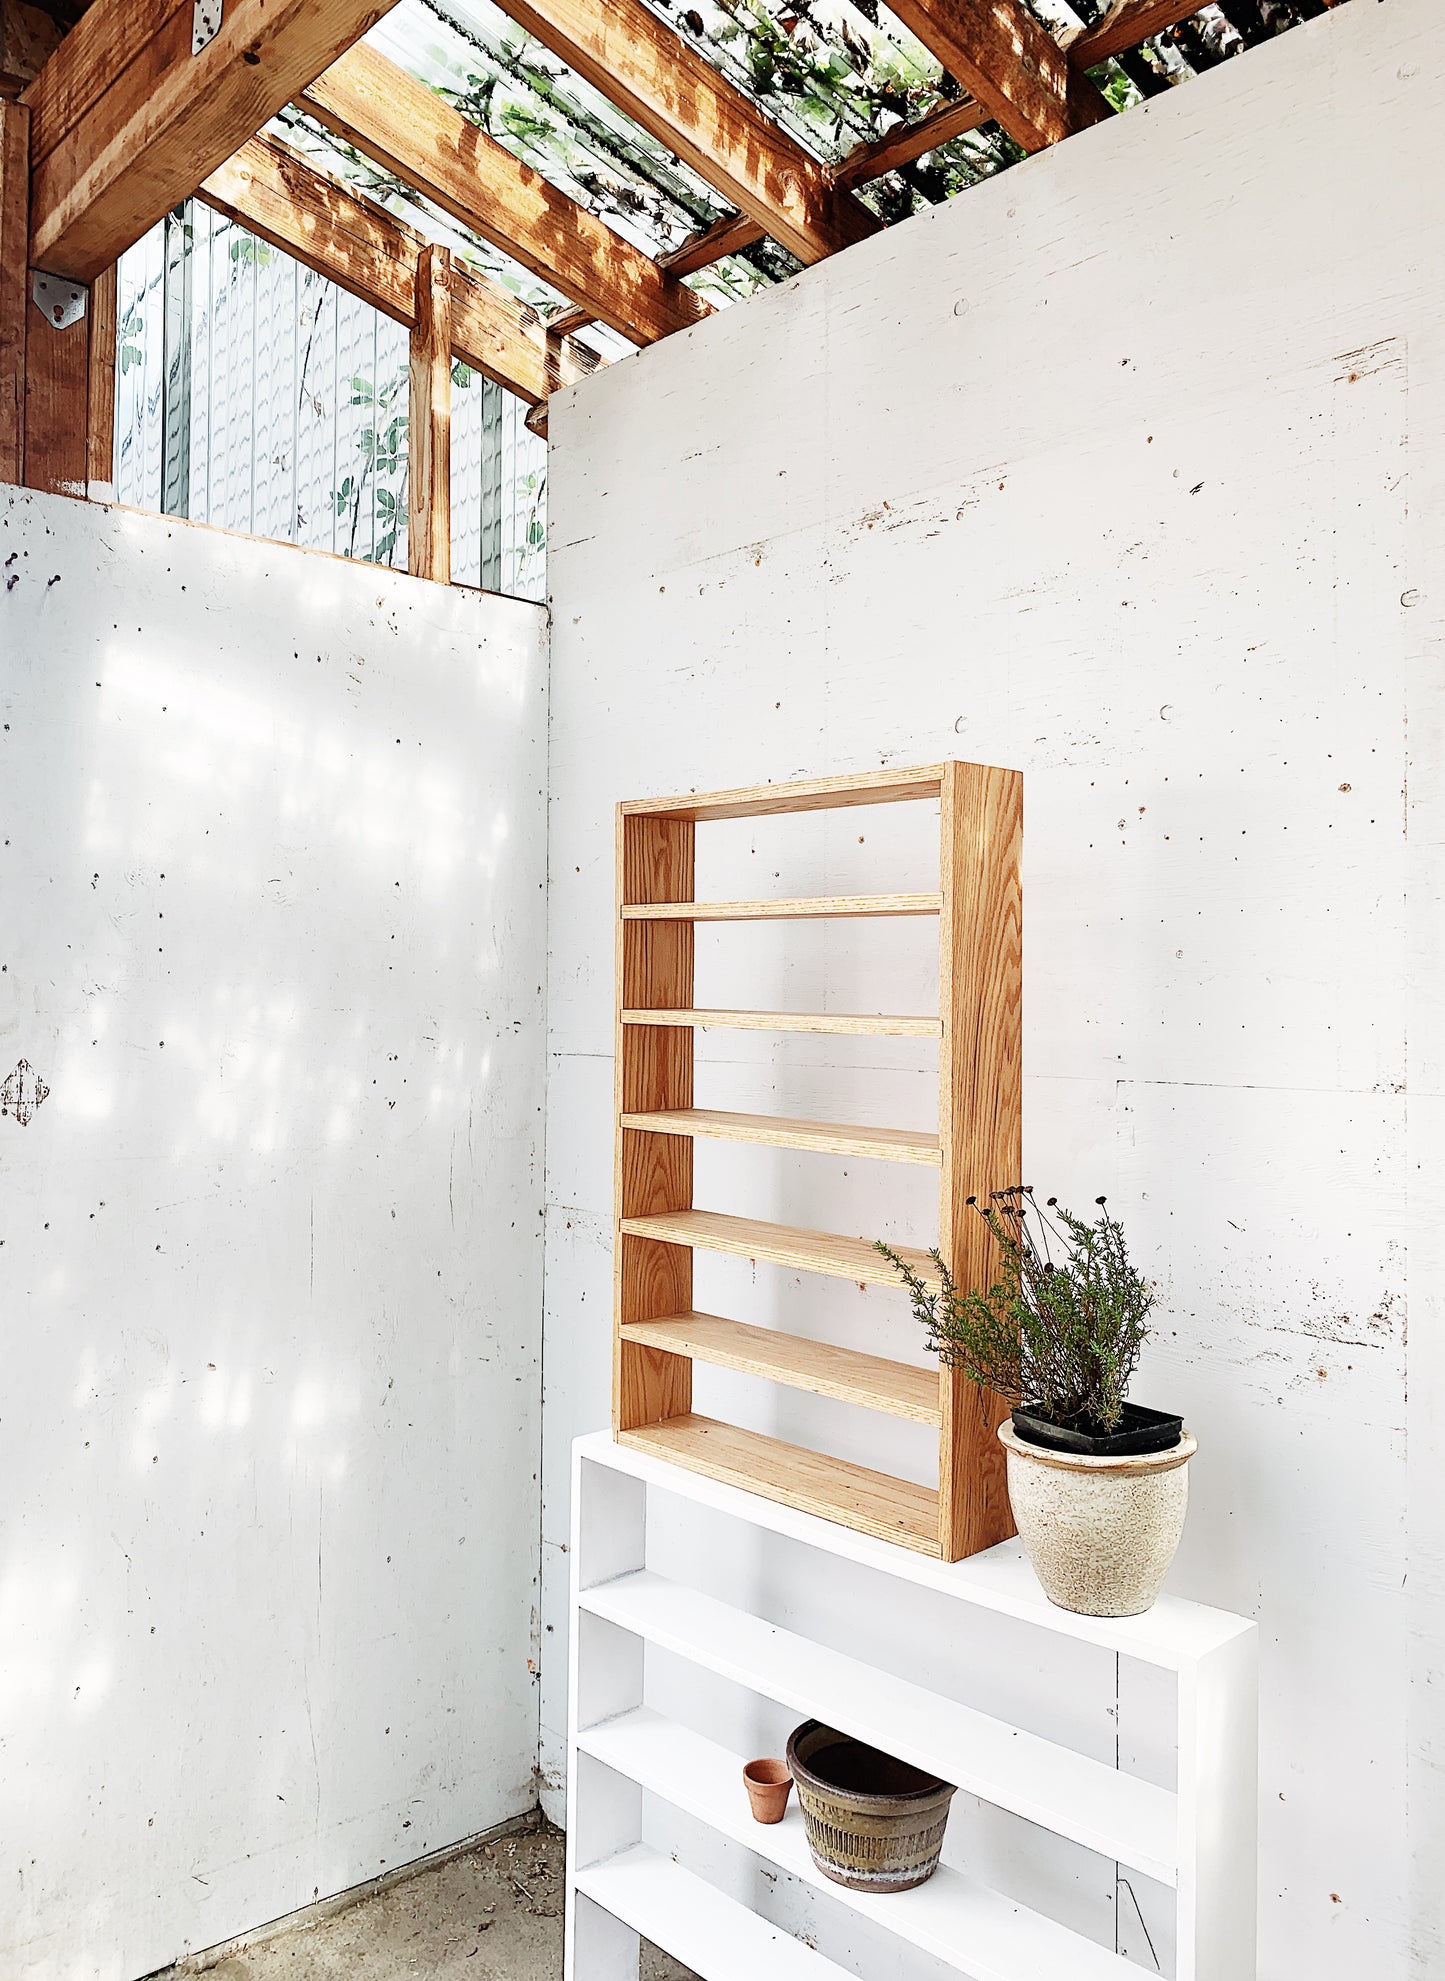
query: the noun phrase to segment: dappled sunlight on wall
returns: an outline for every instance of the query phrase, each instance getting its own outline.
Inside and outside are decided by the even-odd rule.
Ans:
[[[25,1844],[22,1884],[0,1903],[0,1972],[121,1981],[521,1810],[530,1801],[540,1176],[543,623],[539,610],[138,515],[7,493],[0,502],[0,557],[15,552],[19,583],[0,598],[4,754],[0,785],[0,1063],[25,1057],[51,1090],[28,1123],[0,1120],[0,1299],[12,1352],[1,1401],[0,1832]]]

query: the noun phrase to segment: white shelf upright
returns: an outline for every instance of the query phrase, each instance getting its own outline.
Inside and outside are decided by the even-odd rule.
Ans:
[[[1081,1618],[1049,1604],[1016,1540],[948,1565],[620,1445],[602,1431],[575,1442],[572,1501],[566,1981],[636,1981],[641,1934],[711,1981],[846,1981],[845,1970],[643,1842],[642,1798],[655,1795],[771,1866],[893,1932],[897,1940],[977,1981],[1138,1981],[1148,1970],[947,1866],[914,1892],[882,1896],[845,1890],[815,1871],[796,1808],[776,1827],[751,1821],[738,1755],[649,1708],[643,1693],[647,1644],[880,1747],[1000,1807],[1172,1887],[1176,1898],[1176,1981],[1255,1981],[1258,1633],[1252,1621],[1166,1595],[1142,1618]],[[862,1662],[647,1569],[645,1547],[648,1491],[663,1491],[946,1597],[1171,1672],[1175,1679],[1178,1788],[1171,1792]]]

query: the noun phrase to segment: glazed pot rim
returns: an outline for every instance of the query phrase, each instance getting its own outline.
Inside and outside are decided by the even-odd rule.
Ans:
[[[882,1792],[840,1787],[817,1774],[798,1756],[797,1743],[815,1730],[835,1731],[839,1741],[862,1746],[870,1745],[814,1719],[800,1724],[789,1737],[786,1748],[786,1758],[794,1780],[815,1792],[857,1806],[861,1812],[883,1814],[924,1807],[933,1800],[949,1800],[956,1792],[955,1787],[921,1769],[914,1771],[927,1776],[927,1786],[905,1791]]]
[[[1102,1473],[1123,1476],[1137,1476],[1167,1471],[1187,1463],[1197,1451],[1197,1441],[1186,1428],[1177,1444],[1161,1452],[1148,1454],[1095,1455],[1054,1449],[1033,1443],[1019,1436],[1009,1421],[999,1424],[997,1435],[1010,1455],[1028,1459],[1053,1468],[1084,1473]]]

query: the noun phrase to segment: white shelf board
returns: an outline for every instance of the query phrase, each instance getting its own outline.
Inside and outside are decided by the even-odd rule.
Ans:
[[[857,1981],[853,1976],[672,1861],[640,1844],[577,1872],[575,1889],[692,1969],[704,1981]]]
[[[753,1821],[742,1779],[743,1758],[643,1706],[578,1734],[579,1749],[787,1873],[894,1933],[898,1938],[978,1981],[1138,1981],[1140,1971],[1133,1963],[945,1865],[913,1892],[882,1895],[849,1890],[827,1879],[814,1865],[794,1798],[782,1823],[764,1826]]]
[[[1177,1877],[1177,1799],[1174,1794],[770,1623],[645,1569],[580,1592],[580,1607],[734,1682],[860,1738],[971,1793],[1171,1886]]]
[[[1057,1608],[1045,1596],[1019,1542],[1009,1541],[957,1563],[944,1563],[668,1463],[646,1452],[617,1444],[608,1430],[578,1439],[577,1458],[634,1476],[648,1485],[939,1593],[1165,1669],[1182,1671],[1234,1639],[1256,1633],[1252,1620],[1164,1594],[1144,1616],[1117,1619],[1085,1617]]]

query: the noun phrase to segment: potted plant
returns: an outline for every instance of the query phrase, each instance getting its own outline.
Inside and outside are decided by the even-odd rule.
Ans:
[[[1012,1406],[1012,1420],[1000,1426],[1014,1521],[1046,1594],[1058,1607],[1104,1617],[1138,1614],[1152,1606],[1179,1543],[1187,1501],[1187,1465],[1197,1446],[1179,1418],[1130,1403],[1125,1396],[1147,1334],[1154,1289],[1129,1259],[1122,1228],[1099,1196],[1093,1224],[1077,1217],[1050,1198],[1042,1209],[1028,1186],[993,1192],[987,1209],[969,1199],[989,1226],[1001,1254],[998,1276],[986,1292],[958,1289],[940,1252],[931,1252],[941,1282],[935,1291],[884,1242],[876,1245],[903,1279],[932,1351]]]

